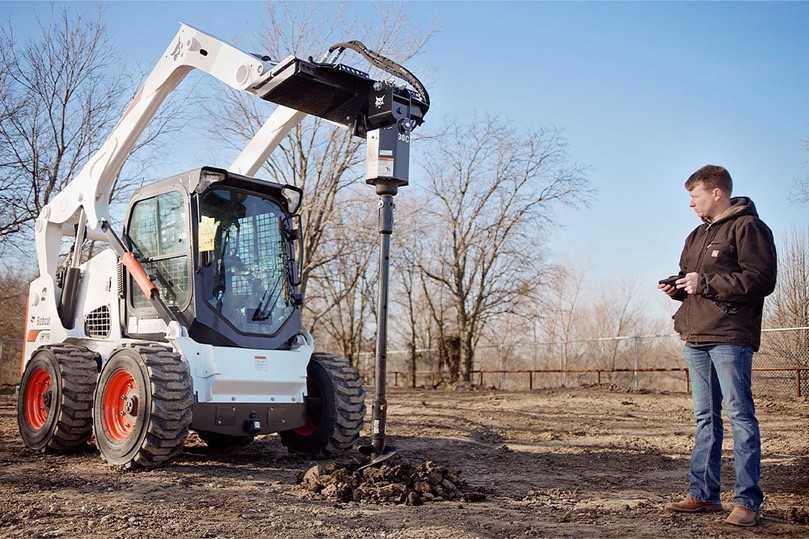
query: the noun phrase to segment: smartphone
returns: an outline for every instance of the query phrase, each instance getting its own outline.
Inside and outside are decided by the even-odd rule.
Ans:
[[[658,281],[660,285],[661,284],[664,285],[675,286],[676,281],[682,277],[678,276],[671,276],[664,279]]]

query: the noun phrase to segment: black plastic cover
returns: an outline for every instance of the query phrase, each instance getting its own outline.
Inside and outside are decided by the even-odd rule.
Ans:
[[[274,69],[275,74],[262,85],[255,89],[255,93],[263,99],[353,128],[355,135],[364,137],[368,130],[384,127],[394,124],[402,115],[420,125],[428,108],[413,92],[371,79],[367,73],[342,64],[322,64],[291,57],[285,64]],[[369,111],[378,98],[385,94],[389,96],[385,108],[397,105],[403,107],[401,114],[381,114],[377,111]]]

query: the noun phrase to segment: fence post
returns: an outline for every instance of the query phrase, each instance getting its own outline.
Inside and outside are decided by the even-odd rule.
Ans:
[[[797,369],[796,369],[797,391],[797,395],[799,398],[802,396],[802,392],[801,369],[799,368]]]
[[[690,384],[690,380],[688,367],[682,370],[684,370],[685,374],[687,389],[687,393],[689,394],[691,393]]]
[[[600,387],[601,384],[601,369],[598,369],[597,372],[597,382]]]
[[[399,372],[398,371],[394,371],[394,387],[398,387],[398,376]]]
[[[635,352],[634,357],[633,382],[633,386],[636,391],[639,387],[638,371],[640,360],[639,356],[640,354],[640,338],[635,336],[634,341]]]
[[[529,391],[532,391],[533,389],[533,371],[529,371]]]

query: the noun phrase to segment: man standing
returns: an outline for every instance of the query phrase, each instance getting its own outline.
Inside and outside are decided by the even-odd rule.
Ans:
[[[674,317],[675,329],[685,342],[684,357],[688,364],[696,429],[689,476],[689,494],[681,501],[667,504],[667,510],[679,512],[720,511],[720,475],[723,428],[721,413],[722,401],[726,403],[732,423],[734,446],[735,482],[734,508],[724,522],[741,526],[755,526],[763,497],[759,484],[761,451],[759,428],[755,414],[751,388],[752,355],[759,347],[764,298],[773,291],[776,279],[776,252],[771,231],[759,218],[752,200],[745,197],[730,198],[733,180],[727,170],[720,166],[706,165],[692,174],[684,184],[690,195],[690,206],[703,221],[686,239],[680,262],[680,274],[674,285],[659,284],[658,288],[682,304]]]

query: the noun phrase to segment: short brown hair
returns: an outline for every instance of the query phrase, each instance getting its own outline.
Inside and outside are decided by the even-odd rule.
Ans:
[[[705,165],[693,173],[685,182],[685,188],[689,191],[693,189],[698,183],[702,183],[706,189],[710,189],[719,188],[729,196],[732,191],[732,179],[730,173],[723,167],[715,165]]]

